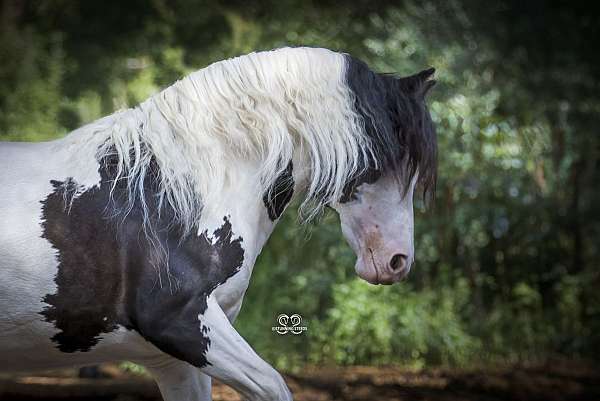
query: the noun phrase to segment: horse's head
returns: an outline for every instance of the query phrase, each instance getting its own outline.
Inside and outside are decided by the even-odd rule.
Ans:
[[[403,78],[373,73],[365,64],[350,57],[347,82],[355,96],[355,108],[364,121],[364,128],[373,148],[372,159],[365,162],[361,173],[346,184],[344,196],[333,207],[340,215],[343,234],[357,255],[355,270],[360,277],[373,284],[391,284],[400,280],[407,275],[414,260],[414,240],[413,195],[416,188],[421,188],[424,197],[434,189],[437,165],[437,149],[435,131],[424,100],[425,94],[435,81],[429,80],[435,70],[430,69],[409,77]]]
[[[376,174],[377,180],[363,182],[354,189],[351,197],[346,198],[334,207],[340,215],[342,230],[345,237],[357,255],[355,270],[360,277],[373,284],[391,284],[400,280],[407,275],[414,259],[413,222],[413,203],[414,179],[404,194],[404,188],[399,188],[397,180],[389,174],[381,176]]]

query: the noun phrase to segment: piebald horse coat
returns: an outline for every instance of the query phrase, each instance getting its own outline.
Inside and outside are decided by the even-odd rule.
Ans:
[[[307,219],[328,205],[340,214],[343,233],[358,256],[355,268],[359,276],[372,283],[390,284],[406,276],[413,260],[413,191],[419,183],[426,191],[434,186],[436,166],[436,136],[424,102],[433,69],[405,78],[371,72],[365,64],[345,54],[310,48],[286,48],[218,62],[183,79],[134,108],[117,113],[80,128],[60,140],[43,143],[0,143],[0,369],[19,370],[92,364],[126,359],[145,365],[155,377],[165,400],[210,400],[210,377],[216,377],[252,400],[291,400],[291,395],[281,376],[258,356],[232,326],[249,283],[254,262],[288,203],[296,196]]]

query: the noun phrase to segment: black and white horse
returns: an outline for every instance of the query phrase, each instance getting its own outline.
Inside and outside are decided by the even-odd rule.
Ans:
[[[220,61],[189,76],[137,106],[88,124],[62,139],[44,143],[0,143],[0,371],[92,364],[117,360],[131,360],[146,366],[156,379],[165,400],[210,400],[210,376],[230,385],[250,400],[291,400],[291,395],[281,376],[252,350],[231,324],[238,314],[256,259],[287,204],[297,195],[305,216],[313,216],[326,205],[339,212],[343,233],[358,256],[355,268],[359,276],[373,284],[395,283],[407,274],[413,260],[413,193],[417,185],[432,190],[436,172],[436,135],[424,101],[433,69],[405,78],[371,72],[365,64],[345,54],[314,48],[287,48]]]

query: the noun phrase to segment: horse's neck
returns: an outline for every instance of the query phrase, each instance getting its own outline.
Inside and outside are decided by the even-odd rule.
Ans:
[[[243,237],[246,244],[260,249],[268,237],[273,227],[273,223],[269,218],[263,200],[263,194],[257,193],[256,173],[259,169],[251,163],[240,163],[239,168],[228,173],[228,182],[217,196],[210,196],[211,201],[204,206],[200,223],[200,229],[210,229],[221,225],[225,216],[230,220],[234,231]]]
[[[277,219],[270,213],[265,200],[265,193],[259,184],[261,160],[239,160],[233,165],[224,166],[226,173],[226,183],[217,191],[207,194],[199,221],[197,225],[198,233],[206,232],[210,233],[222,226],[224,218],[229,221],[234,235],[242,237],[246,256],[244,264],[252,264],[273,230]],[[84,180],[95,185],[93,181],[98,179],[98,163],[91,160],[96,157],[95,153],[101,143],[109,138],[105,133],[115,129],[133,129],[139,125],[135,123],[138,110],[132,109],[99,120],[74,132],[59,142],[61,151],[69,155],[67,163],[71,165],[71,170],[85,172],[85,177],[81,173],[76,173],[78,181],[90,176],[92,178]],[[295,156],[294,161],[292,186],[290,196],[284,198],[286,203],[278,205],[278,215],[291,199],[291,195],[301,192],[299,183],[303,182],[301,175],[303,161],[300,155]],[[211,146],[209,140],[206,146]],[[277,192],[282,190],[278,187]]]
[[[256,258],[269,237],[282,214],[295,195],[302,194],[304,181],[303,172],[307,171],[303,167],[302,158],[299,154],[294,159],[280,175],[270,189],[262,193],[258,182],[259,162],[240,162],[235,170],[229,173],[229,183],[219,195],[219,200],[205,207],[200,225],[200,230],[211,230],[222,225],[225,217],[231,222],[232,231],[243,238],[243,246],[245,250],[245,259],[244,266],[250,273]]]

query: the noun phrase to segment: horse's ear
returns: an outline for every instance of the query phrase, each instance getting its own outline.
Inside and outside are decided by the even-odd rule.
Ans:
[[[416,74],[406,77],[399,78],[398,82],[403,89],[410,93],[417,94],[424,97],[431,88],[435,85],[436,81],[430,79],[435,72],[435,68],[429,68]]]
[[[425,98],[430,89],[434,87],[436,85],[437,81],[432,79],[433,80],[428,80],[423,83],[425,84],[423,84],[420,92],[422,97]]]
[[[427,80],[433,76],[435,72],[435,68],[431,67],[418,73],[415,75],[421,80],[419,81],[423,82]]]

